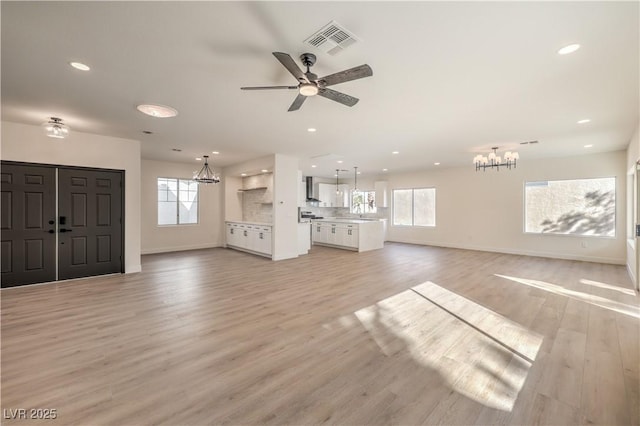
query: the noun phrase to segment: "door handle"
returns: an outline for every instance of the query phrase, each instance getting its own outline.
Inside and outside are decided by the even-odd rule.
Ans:
[[[72,232],[72,229],[65,229],[63,228],[59,230],[61,233]]]
[[[47,231],[45,231],[51,234],[54,234],[55,232],[55,230],[51,229]]]

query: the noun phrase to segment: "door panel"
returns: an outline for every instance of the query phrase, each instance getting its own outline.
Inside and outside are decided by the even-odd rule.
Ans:
[[[47,166],[4,164],[3,162],[0,181],[2,194],[1,199],[2,205],[0,222],[2,235],[1,278],[1,287],[8,287],[23,284],[51,281],[56,279],[55,236],[55,168]]]
[[[59,168],[59,224],[60,228],[58,249],[59,253],[59,279],[64,279],[123,272],[122,265],[122,172]]]
[[[122,172],[72,169],[60,168],[58,173],[59,189],[59,211],[60,231],[58,248],[59,254],[59,279],[75,278],[122,272]]]

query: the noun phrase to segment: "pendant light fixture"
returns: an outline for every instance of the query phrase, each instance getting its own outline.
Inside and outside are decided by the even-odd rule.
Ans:
[[[57,117],[50,117],[49,121],[42,124],[42,126],[45,130],[47,136],[49,137],[62,139],[69,135],[69,127],[62,123],[62,119]]]
[[[216,184],[220,182],[220,177],[215,173],[213,169],[209,168],[208,161],[209,155],[204,155],[203,157],[205,162],[203,166],[198,173],[194,175],[193,180],[200,184],[208,184],[212,183]]]
[[[348,170],[340,169],[335,169],[336,171],[335,178],[336,176],[336,195],[340,195],[341,193],[341,191],[339,189],[339,173],[342,172],[348,172]]]

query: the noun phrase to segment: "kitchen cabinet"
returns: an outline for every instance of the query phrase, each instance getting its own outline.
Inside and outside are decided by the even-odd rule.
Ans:
[[[241,222],[226,222],[226,246],[230,248],[246,251],[265,256],[271,257],[272,253],[272,225]]]
[[[349,207],[349,186],[346,184],[341,184],[337,186],[334,184],[320,183],[319,186],[318,194],[320,202],[320,207]]]
[[[328,223],[317,222],[313,224],[312,231],[313,237],[313,242],[324,243],[329,243],[329,235],[331,227]]]
[[[312,236],[313,244],[323,245],[362,252],[382,248],[384,245],[384,230],[382,221],[378,221],[350,219],[337,219],[333,220],[325,220],[313,221],[312,228]]]
[[[387,181],[378,181],[374,183],[376,207],[383,208],[388,207],[387,194]]]

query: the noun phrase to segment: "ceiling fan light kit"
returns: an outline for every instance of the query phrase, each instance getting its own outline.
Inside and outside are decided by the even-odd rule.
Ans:
[[[487,168],[493,169],[494,168],[498,171],[501,166],[510,169],[515,168],[520,155],[516,152],[507,151],[504,156],[504,159],[497,155],[497,151],[498,147],[492,147],[493,152],[489,153],[487,157],[480,154],[475,156],[473,160],[476,172],[480,170],[486,171]]]
[[[302,71],[291,57],[290,55],[280,52],[271,52],[298,82],[298,86],[265,86],[241,87],[241,90],[277,90],[282,89],[289,90],[298,89],[298,95],[287,111],[297,111],[302,105],[307,97],[318,95],[350,107],[354,106],[360,99],[351,96],[328,88],[329,86],[366,77],[372,76],[373,72],[370,66],[365,64],[320,78],[309,70],[316,63],[316,56],[310,53],[305,53],[300,56],[300,60],[306,68],[306,72]]]

